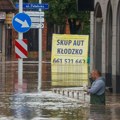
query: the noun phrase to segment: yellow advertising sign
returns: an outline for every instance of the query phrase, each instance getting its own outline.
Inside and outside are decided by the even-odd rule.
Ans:
[[[53,34],[52,45],[52,55],[51,59],[52,69],[52,85],[55,86],[81,86],[88,83],[88,66],[87,62],[88,54],[88,44],[89,36],[87,35],[75,35],[57,34]]]

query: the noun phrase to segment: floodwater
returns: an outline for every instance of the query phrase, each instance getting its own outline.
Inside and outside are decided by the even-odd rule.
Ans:
[[[50,67],[46,65],[48,63],[43,63],[43,67],[44,73],[42,74],[44,82],[42,82],[42,90],[38,91],[38,63],[36,62],[24,62],[23,67],[23,83],[22,87],[18,85],[18,63],[15,61],[8,61],[6,62],[0,62],[0,120],[120,120],[120,96],[118,93],[117,95],[109,93],[106,94],[106,101],[107,105],[105,106],[91,106],[88,104],[81,103],[79,100],[60,95],[61,94],[56,94],[51,91],[50,78]]]

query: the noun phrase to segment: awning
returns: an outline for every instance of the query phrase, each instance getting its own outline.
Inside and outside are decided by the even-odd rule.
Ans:
[[[10,0],[0,0],[0,13],[2,11],[7,12],[11,12],[16,11],[16,9],[12,1]]]

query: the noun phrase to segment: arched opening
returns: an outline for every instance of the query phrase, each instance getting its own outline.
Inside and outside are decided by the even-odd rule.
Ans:
[[[97,3],[95,11],[95,34],[94,39],[95,37],[94,42],[94,68],[100,70],[101,72],[102,68],[102,22],[103,22],[102,18],[102,14],[101,7],[99,3]]]
[[[106,71],[106,76],[105,74],[106,78],[106,86],[108,87],[112,87],[112,9],[110,1],[109,1],[107,9],[106,22],[106,44],[105,53],[106,51],[105,55],[106,53],[105,57],[106,61],[105,59],[106,63],[105,62],[106,67],[105,65]]]
[[[116,92],[119,93],[120,93],[120,1],[118,5],[117,18],[117,36],[116,49]]]

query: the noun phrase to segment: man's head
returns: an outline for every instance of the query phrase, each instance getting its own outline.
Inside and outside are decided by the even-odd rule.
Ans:
[[[99,77],[101,76],[101,72],[97,70],[93,70],[91,73],[91,76],[93,80],[95,80]]]

